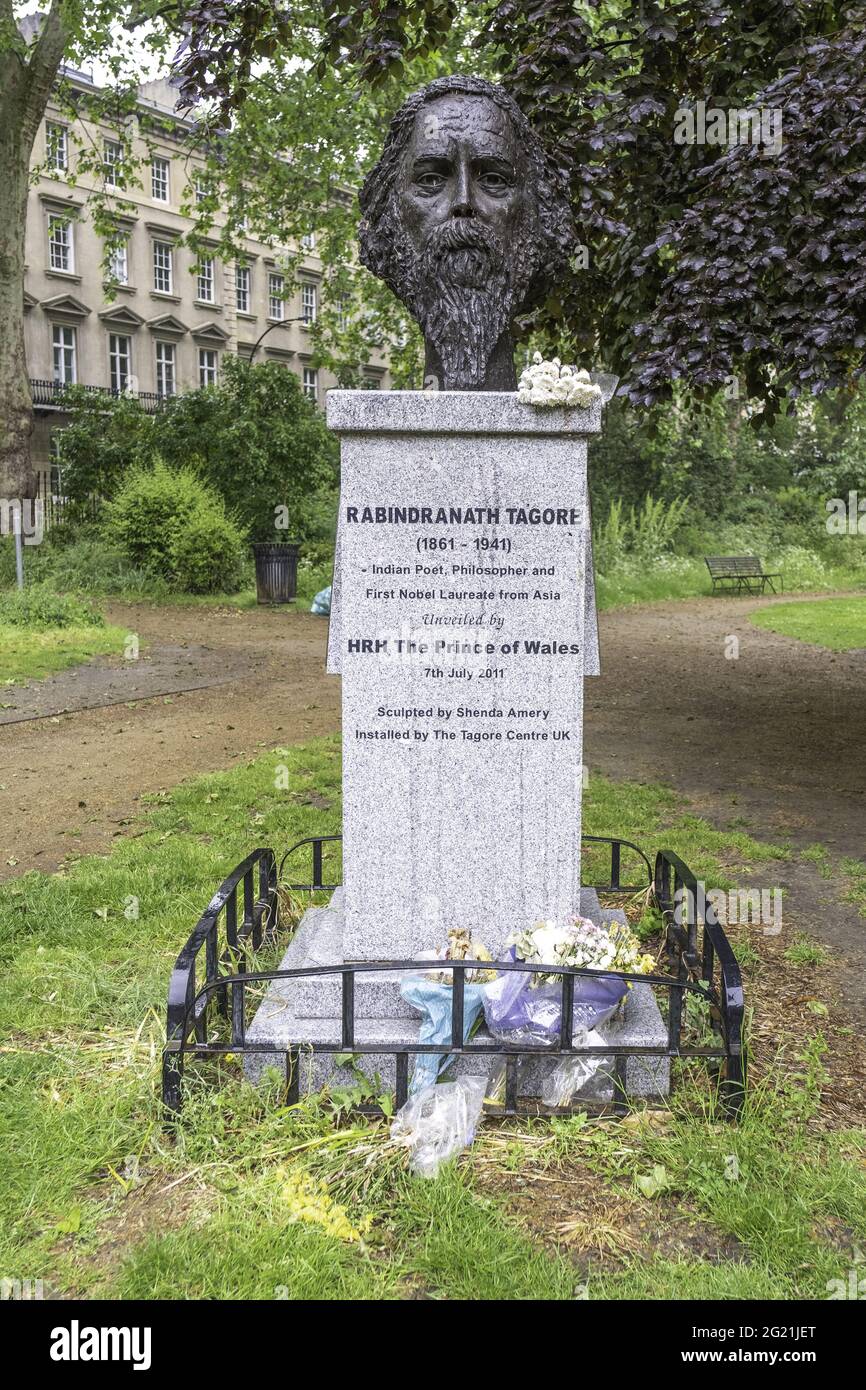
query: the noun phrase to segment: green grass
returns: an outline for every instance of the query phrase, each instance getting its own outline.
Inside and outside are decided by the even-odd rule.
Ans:
[[[775,605],[753,614],[751,619],[757,626],[834,651],[840,651],[866,647],[866,597],[850,597]]]
[[[622,570],[597,575],[597,601],[600,610],[651,602],[710,596],[712,591],[706,566],[701,558],[672,556],[641,566],[630,565]],[[828,567],[820,583],[802,584],[786,583],[786,588],[792,590],[839,589],[856,590],[866,588],[866,573],[862,567],[837,567]],[[780,611],[780,607],[773,607],[774,614]]]
[[[799,932],[795,936],[791,944],[785,951],[785,960],[794,965],[817,965],[827,963],[829,959],[827,952],[817,943],[811,940],[805,933]]]
[[[52,1291],[89,1297],[395,1299],[420,1291],[439,1299],[560,1300],[587,1297],[818,1297],[849,1259],[815,1234],[816,1222],[839,1222],[858,1239],[866,1238],[863,1175],[839,1137],[812,1135],[805,1126],[820,1093],[820,1061],[807,1047],[794,1079],[756,1094],[739,1131],[720,1123],[717,1114],[675,1105],[665,1133],[574,1120],[514,1123],[505,1163],[497,1129],[484,1126],[473,1150],[433,1182],[411,1177],[385,1126],[335,1120],[333,1106],[315,1097],[287,1109],[274,1087],[257,1090],[243,1082],[237,1060],[191,1069],[183,1117],[173,1137],[162,1129],[158,1087],[166,984],[176,953],[220,880],[257,844],[283,848],[306,835],[336,831],[340,822],[340,742],[333,737],[265,754],[244,766],[190,782],[154,798],[131,836],[118,841],[109,856],[85,856],[54,874],[31,873],[0,886],[0,1027],[4,1036],[0,1101],[0,1266],[8,1277],[42,1277]],[[634,1202],[637,1178],[661,1163],[671,1178],[655,1201],[662,1213],[693,1209],[716,1238],[742,1242],[743,1262],[696,1256],[684,1265],[651,1246],[589,1276],[552,1229],[544,1241],[524,1228],[487,1184],[493,1154],[504,1182],[528,1165],[551,1176],[570,1165],[594,1175],[614,1203]],[[715,831],[662,788],[591,779],[586,798],[586,830],[601,835],[615,830],[647,845],[668,844],[712,886],[728,886],[741,864],[771,863],[785,848],[760,845],[741,831]],[[323,1184],[309,1203],[293,1199],[286,1174]],[[738,1154],[742,1181],[725,1178],[726,1155]],[[277,789],[275,774],[283,763],[289,770],[289,791]],[[335,1214],[357,1238],[342,1237],[327,1223]],[[332,800],[330,807],[312,806],[310,794]]]
[[[606,574],[597,573],[596,580],[598,608],[602,610],[635,604],[710,595],[711,587],[706,566],[701,559],[679,559],[674,567],[649,564],[639,567],[629,567],[620,571],[613,570]]]
[[[31,680],[37,680],[101,654],[120,655],[127,633],[121,628],[109,626],[81,626],[42,630],[30,630],[0,622],[0,698],[3,684],[16,684]]]

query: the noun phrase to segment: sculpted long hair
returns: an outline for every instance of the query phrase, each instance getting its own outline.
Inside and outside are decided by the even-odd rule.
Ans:
[[[407,99],[392,119],[380,159],[367,176],[359,195],[362,218],[359,229],[360,262],[385,282],[402,298],[406,297],[409,267],[405,262],[405,240],[398,235],[396,184],[403,157],[413,134],[417,114],[431,99],[458,92],[485,97],[500,107],[510,118],[526,157],[529,181],[539,213],[535,235],[541,239],[540,253],[533,257],[535,272],[520,294],[520,310],[531,309],[563,268],[574,249],[575,235],[565,182],[515,101],[504,89],[481,78],[465,75],[438,78]]]

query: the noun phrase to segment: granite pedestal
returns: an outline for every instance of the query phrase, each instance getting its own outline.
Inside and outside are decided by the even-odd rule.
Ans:
[[[465,929],[499,959],[510,936],[545,918],[563,919],[577,912],[603,920],[596,894],[581,888],[582,717],[584,676],[599,670],[586,468],[588,438],[601,429],[602,408],[536,410],[508,392],[329,392],[327,419],[341,443],[341,484],[335,595],[329,639],[329,668],[342,676],[344,885],[328,907],[308,910],[283,962],[284,968],[414,959],[445,946],[450,930]],[[276,982],[268,991],[248,1032],[248,1042],[267,1041],[282,1047],[341,1040],[341,977]],[[401,998],[397,974],[374,970],[355,976],[355,1041],[410,1049],[418,1039],[419,1015]],[[637,985],[608,1029],[623,1044],[665,1045],[665,1031],[650,986]],[[628,1060],[627,1086],[632,1094],[662,1094],[668,1087],[669,1062],[638,1058]],[[323,1053],[303,1069],[307,1089],[342,1076]],[[533,1095],[555,1060],[544,1058],[527,1065],[520,1086]],[[394,1058],[373,1052],[360,1065],[393,1084]],[[252,1053],[245,1058],[250,1077],[259,1075],[269,1056]],[[460,1058],[457,1069],[489,1069],[489,1058]],[[609,1067],[591,1089],[611,1088]]]

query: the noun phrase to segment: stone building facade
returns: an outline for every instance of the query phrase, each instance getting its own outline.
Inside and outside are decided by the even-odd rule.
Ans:
[[[50,105],[34,148],[35,177],[29,197],[26,245],[25,309],[27,359],[34,405],[33,457],[42,479],[42,496],[62,491],[62,481],[53,465],[55,435],[65,422],[63,388],[72,382],[99,390],[136,392],[147,409],[157,409],[165,397],[216,382],[226,353],[280,362],[300,377],[304,390],[321,405],[335,378],[314,366],[310,326],[318,313],[322,268],[313,237],[306,239],[299,267],[288,273],[277,249],[250,235],[244,238],[244,260],[223,261],[218,255],[200,260],[179,239],[193,224],[181,204],[195,201],[202,172],[182,146],[186,123],[173,112],[175,93],[168,82],[156,81],[139,88],[139,113],[159,118],[161,134],[133,144],[136,154],[146,158],[135,174],[143,186],[122,189],[123,201],[132,205],[114,219],[125,238],[111,258],[112,299],[107,297],[103,244],[88,215],[87,196],[95,181],[87,173],[71,184],[78,146],[62,108]],[[102,150],[102,175],[109,189],[118,149],[115,132],[82,122],[79,131]],[[362,384],[373,389],[388,384],[387,359],[379,352],[363,367]],[[66,72],[67,79],[83,94],[94,86],[83,74]]]

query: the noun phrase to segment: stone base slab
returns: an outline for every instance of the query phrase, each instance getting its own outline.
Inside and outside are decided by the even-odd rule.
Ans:
[[[330,1054],[304,1052],[304,1044],[329,1043],[339,1047],[341,1039],[340,977],[320,977],[272,982],[247,1031],[248,1047],[258,1041],[275,1044],[281,1049],[301,1049],[301,1092],[316,1091],[326,1084],[351,1085],[351,1068],[335,1067]],[[419,1034],[419,1015],[399,995],[399,976],[384,971],[355,976],[355,1042],[360,1045],[381,1046],[408,1050],[410,1074],[415,1061],[410,1051]],[[308,909],[280,965],[283,969],[342,964],[342,889],[337,889],[328,907]],[[616,1014],[604,1027],[605,1036],[617,1046],[667,1046],[667,1031],[651,985],[637,984],[629,992]],[[670,1084],[670,1059],[632,1056],[626,1060],[626,1091],[632,1097],[658,1097],[668,1095]],[[542,1083],[559,1058],[542,1056],[525,1059],[518,1086],[520,1096],[539,1096]],[[383,1089],[394,1089],[396,1065],[395,1056],[376,1052],[358,1055],[358,1066],[371,1077],[378,1072]],[[596,1102],[612,1100],[614,1092],[612,1058],[576,1096]],[[278,1053],[244,1052],[244,1072],[250,1081],[258,1081],[269,1066],[284,1071],[285,1058]],[[497,1061],[481,1055],[458,1057],[448,1075],[488,1074]],[[625,920],[623,912],[600,908],[595,890],[583,889],[581,895],[581,912],[595,920]],[[474,1043],[495,1042],[483,1026],[472,1039]]]

